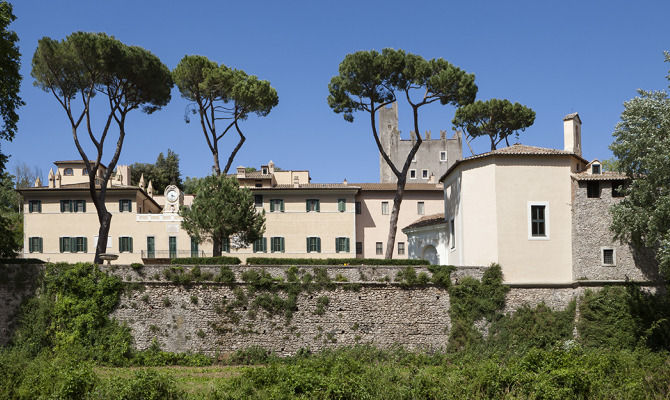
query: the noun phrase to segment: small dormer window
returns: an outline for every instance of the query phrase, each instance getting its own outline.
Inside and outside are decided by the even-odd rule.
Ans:
[[[591,170],[592,174],[601,174],[601,165],[599,164],[593,164]]]
[[[264,167],[262,169],[262,174],[267,175],[268,173],[268,168]]]
[[[68,176],[73,176],[73,169],[71,168],[65,168],[63,174],[63,175]]]

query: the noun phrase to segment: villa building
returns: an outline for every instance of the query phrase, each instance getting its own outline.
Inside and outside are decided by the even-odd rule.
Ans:
[[[308,170],[277,170],[271,161],[259,170],[249,172],[242,166],[233,175],[241,185],[252,191],[257,209],[266,213],[266,229],[263,237],[248,247],[236,248],[235,240],[224,243],[224,253],[244,260],[252,256],[275,257],[348,258],[360,257],[383,258],[388,234],[390,212],[395,192],[395,184],[312,183]],[[137,186],[130,185],[130,166],[118,166],[116,173],[108,183],[106,205],[112,219],[106,252],[119,255],[118,263],[140,262],[145,259],[212,255],[211,242],[197,243],[181,227],[180,206],[190,206],[194,197],[183,193],[175,186],[168,186],[162,194],[154,193],[151,181],[146,187],[143,177]],[[95,252],[99,225],[95,208],[90,199],[88,177],[83,161],[58,161],[56,172],[50,170],[48,186],[44,186],[38,181],[35,187],[20,190],[24,198],[24,257],[33,257],[51,261],[91,261]],[[442,185],[433,183],[416,184],[411,183],[406,186],[398,227],[422,215],[442,209]],[[397,230],[394,258],[406,258],[406,235]]]
[[[402,229],[409,237],[410,258],[428,258],[437,263],[461,266],[478,266],[496,263],[502,265],[505,282],[517,284],[563,284],[581,280],[648,280],[653,278],[653,257],[635,251],[627,245],[616,242],[608,228],[611,222],[609,207],[621,199],[619,189],[625,182],[626,176],[603,171],[599,161],[589,162],[582,158],[580,117],[575,113],[564,118],[564,150],[548,149],[518,144],[460,160],[454,163],[439,179],[444,185],[444,213],[420,219]]]

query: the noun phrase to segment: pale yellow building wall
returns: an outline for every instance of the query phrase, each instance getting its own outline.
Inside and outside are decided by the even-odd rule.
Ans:
[[[498,262],[498,226],[496,200],[496,185],[495,166],[490,164],[487,160],[477,160],[469,163],[461,171],[459,212],[455,221],[456,241],[456,248],[450,251],[456,253],[462,264],[467,266],[488,265],[493,262]]]
[[[497,240],[498,244],[498,262],[502,265],[505,281],[512,283],[566,283],[572,281],[572,229],[571,218],[572,192],[570,175],[572,160],[568,157],[548,157],[497,157],[496,162],[496,191],[498,222]],[[529,229],[530,208],[529,203],[547,203],[547,238],[532,238]]]
[[[355,258],[355,243],[356,239],[354,194],[353,190],[335,192],[331,191],[300,190],[302,191],[263,190],[255,189],[254,194],[263,196],[263,208],[266,219],[266,229],[263,236],[267,239],[267,252],[253,252],[253,246],[230,251],[229,255],[238,257],[244,262],[247,257],[334,258]],[[306,237],[321,237],[321,252],[307,252],[306,245]],[[284,237],[285,245],[285,252],[271,252],[271,237]],[[350,245],[349,252],[336,252],[335,243],[337,237],[344,237],[349,238]],[[306,211],[306,199],[318,199],[320,204],[320,212]],[[270,203],[271,199],[284,199],[284,212],[277,210],[270,212]],[[346,210],[342,212],[338,211],[338,199],[345,199]]]
[[[284,185],[297,183],[302,184],[309,184],[309,171],[290,171],[275,171],[273,175],[275,180],[275,183],[279,185]]]
[[[361,202],[361,214],[357,215],[356,230],[357,241],[362,242],[363,254],[357,256],[365,258],[384,258],[386,249],[389,230],[390,219],[395,191],[361,190],[355,200]],[[399,213],[393,259],[408,259],[408,239],[406,234],[401,230],[425,215],[442,213],[444,205],[442,189],[425,191],[405,191]],[[382,215],[382,202],[388,202],[389,215]],[[405,243],[405,254],[398,255],[398,242]],[[424,213],[420,215],[417,211],[417,203],[420,201],[424,202]],[[382,242],[382,254],[376,254],[376,242]]]
[[[24,193],[24,257],[34,257],[53,262],[92,262],[94,256],[99,227],[99,223],[95,207],[87,191],[42,190]],[[179,217],[159,214],[138,214],[138,203],[145,211],[158,212],[158,207],[136,190],[121,191],[109,190],[105,202],[108,211],[112,214],[112,218],[107,247],[107,252],[120,255],[116,263],[126,263],[141,262],[141,250],[147,250],[146,236],[155,236],[156,250],[168,250],[168,236],[177,236],[178,250],[190,251],[190,237],[179,226],[179,221],[168,221]],[[59,237],[87,237],[87,252],[73,253],[69,252],[61,253],[59,246]],[[60,200],[86,200],[86,213],[60,212]],[[29,253],[28,237],[43,237],[43,253]],[[128,236],[133,238],[133,252],[119,253],[119,236]],[[29,212],[28,201],[38,198],[42,203],[42,212]],[[119,212],[119,199],[130,199],[132,203],[132,212]],[[145,217],[164,220],[154,222],[138,222],[138,218]]]

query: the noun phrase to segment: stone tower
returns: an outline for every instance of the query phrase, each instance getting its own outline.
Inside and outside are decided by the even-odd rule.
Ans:
[[[462,140],[461,135],[458,131],[452,138],[446,138],[446,131],[442,130],[440,134],[440,138],[432,139],[430,130],[422,137],[423,141],[410,167],[407,178],[407,183],[437,183],[439,179],[453,163],[462,158]],[[387,153],[395,165],[400,169],[404,163],[408,154],[416,140],[416,132],[410,132],[410,139],[401,139],[398,127],[398,114],[397,101],[390,106],[379,110],[379,134],[382,147]],[[380,153],[380,183],[396,183],[396,178]]]

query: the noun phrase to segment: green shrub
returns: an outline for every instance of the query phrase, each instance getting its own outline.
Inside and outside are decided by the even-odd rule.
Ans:
[[[431,282],[436,285],[448,289],[451,285],[451,273],[457,268],[450,265],[431,265],[427,267],[429,271],[432,275],[431,278]]]
[[[93,398],[106,399],[143,400],[172,400],[187,399],[186,393],[178,388],[174,378],[167,375],[159,373],[153,370],[137,370],[131,379],[117,377],[98,388],[94,394]]]
[[[144,268],[144,264],[140,263],[133,263],[130,265],[133,270],[138,271]]]
[[[260,346],[254,345],[236,351],[227,359],[227,363],[233,365],[245,365],[264,364],[271,360],[277,360],[277,358],[269,351]]]
[[[220,282],[230,284],[235,282],[235,275],[231,268],[227,266],[221,266],[218,274],[215,279],[216,282]]]
[[[246,264],[253,265],[341,265],[383,265],[387,265],[391,266],[398,265],[429,265],[429,262],[425,260],[409,259],[374,259],[352,258],[343,259],[333,258],[322,259],[310,258],[287,258],[249,257]]]
[[[666,294],[659,294],[655,295],[643,292],[637,285],[630,284],[626,286],[614,286],[606,287],[599,291],[587,290],[580,303],[580,317],[577,325],[581,342],[588,346],[594,346],[624,348],[632,349],[639,345],[649,347],[653,349],[670,349],[670,303]]]
[[[42,260],[34,258],[24,258],[12,259],[8,259],[4,258],[6,259],[0,259],[0,265],[16,265],[37,264],[45,264],[46,262]]]
[[[237,257],[219,256],[221,257],[199,257],[181,258],[177,258],[171,259],[170,263],[173,264],[196,265],[237,265],[241,264],[241,260]]]
[[[314,313],[316,315],[323,315],[325,312],[325,308],[329,305],[330,301],[329,297],[327,296],[320,296],[317,300],[317,304]]]

